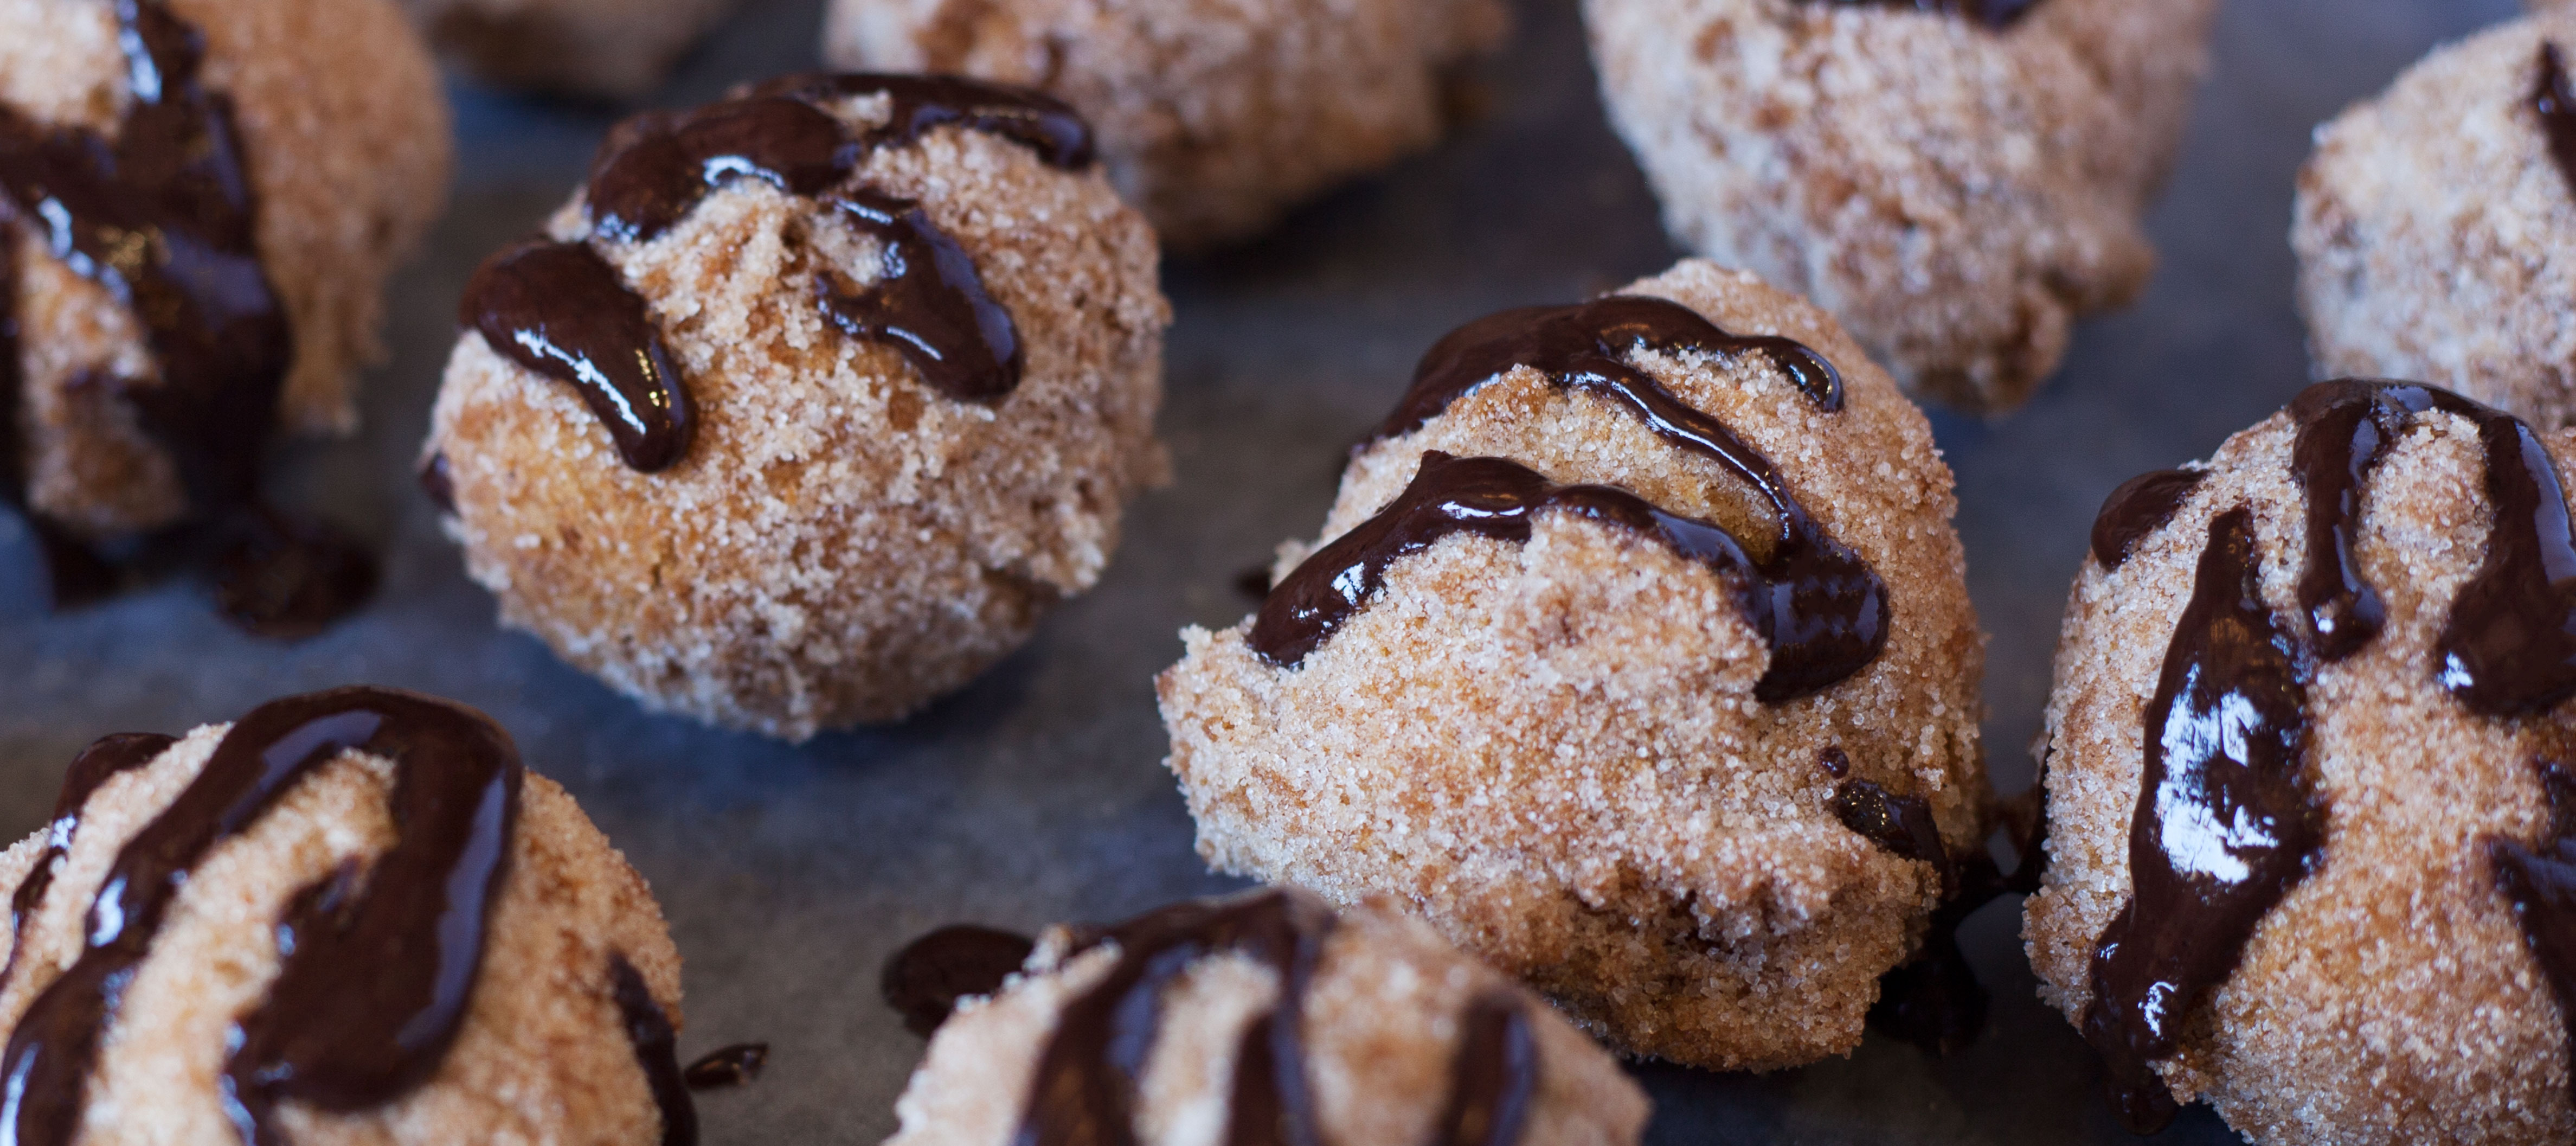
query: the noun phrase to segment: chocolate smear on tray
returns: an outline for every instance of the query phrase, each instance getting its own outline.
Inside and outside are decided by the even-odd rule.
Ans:
[[[2549,805],[2552,820],[2546,838],[2531,846],[2500,836],[2485,837],[2483,845],[2494,882],[2511,904],[2527,946],[2547,980],[2565,1028],[2571,1053],[2576,1053],[2576,777],[2557,761],[2535,760],[2535,765]],[[2571,1081],[2571,1093],[2576,1093],[2576,1081]]]
[[[1782,491],[1779,502],[1795,512],[1793,533],[1777,541],[1771,559],[1756,562],[1734,536],[1713,523],[1667,512],[1622,489],[1600,485],[1559,486],[1520,464],[1501,458],[1459,458],[1430,450],[1407,487],[1387,508],[1311,555],[1275,587],[1265,600],[1250,633],[1250,648],[1272,663],[1293,668],[1380,590],[1388,565],[1460,531],[1514,543],[1529,538],[1532,519],[1543,510],[1565,511],[1634,532],[1716,572],[1733,589],[1742,612],[1772,651],[1772,664],[1756,687],[1755,697],[1771,704],[1825,688],[1865,666],[1885,644],[1889,615],[1884,587],[1862,561],[1815,529]]]
[[[2082,1031],[2109,1066],[2114,1105],[2131,1129],[2150,1133],[2171,1121],[2177,1105],[2150,1063],[2173,1053],[2187,1017],[2232,974],[2261,919],[2313,868],[2324,838],[2325,820],[2302,769],[2309,736],[2307,655],[2261,597],[2260,561],[2250,511],[2240,506],[2213,520],[2188,604],[2174,632],[2146,718],[2143,783],[2128,835],[2132,896],[2098,939],[2089,965],[2093,998],[2083,1017]]]
[[[0,230],[39,232],[47,254],[106,290],[140,322],[159,376],[108,380],[143,432],[168,454],[183,485],[189,521],[214,533],[210,546],[226,617],[262,635],[303,636],[357,605],[374,583],[373,558],[338,530],[313,521],[281,529],[247,526],[268,544],[245,555],[235,518],[255,515],[276,523],[284,515],[260,507],[259,476],[294,353],[288,318],[257,252],[254,193],[231,100],[200,83],[205,38],[159,0],[113,0],[131,99],[112,140],[86,130],[42,126],[0,105],[0,186],[9,202]],[[103,594],[116,580],[108,563],[70,530],[28,506],[27,451],[19,429],[26,380],[14,324],[0,314],[0,398],[13,399],[0,440],[0,492],[25,513],[46,553],[56,601],[68,604]],[[280,581],[306,575],[330,582],[309,588]],[[311,548],[311,553],[279,553],[277,546]],[[0,267],[14,282],[15,258]]]
[[[330,1111],[364,1110],[392,1102],[430,1077],[452,1043],[479,975],[489,912],[506,875],[523,773],[510,739],[477,712],[417,694],[359,686],[272,701],[238,719],[188,786],[120,850],[88,914],[85,949],[30,1005],[0,1055],[0,1076],[12,1080],[0,1126],[20,1146],[66,1146],[79,1131],[96,1055],[128,987],[194,866],[216,845],[249,829],[303,778],[349,749],[387,757],[396,769],[391,812],[400,837],[372,866],[361,892],[352,866],[296,894],[280,924],[283,961],[266,998],[239,1022],[225,1071],[230,1111],[245,1142],[266,1146],[283,1142],[273,1114],[284,1100]]]
[[[742,1043],[725,1046],[701,1056],[687,1065],[681,1072],[683,1081],[689,1090],[696,1091],[737,1088],[756,1080],[765,1067],[770,1048],[766,1043]]]
[[[949,1016],[960,999],[995,994],[1009,976],[1020,971],[1035,946],[1029,938],[1012,932],[982,926],[961,924],[942,927],[920,936],[888,958],[881,971],[880,989],[883,1000],[902,1017],[907,1031],[928,1038]]]
[[[2090,550],[2096,562],[2107,572],[2122,566],[2139,542],[2166,526],[2192,492],[2206,479],[2206,471],[2171,469],[2146,472],[2123,483],[2112,491],[2098,512],[2090,532]]]

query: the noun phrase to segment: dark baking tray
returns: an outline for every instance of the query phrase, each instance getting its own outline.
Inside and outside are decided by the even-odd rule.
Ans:
[[[684,1054],[753,1038],[775,1048],[768,1073],[749,1089],[703,1099],[709,1143],[875,1143],[894,1128],[892,1105],[922,1047],[876,999],[878,962],[909,935],[960,918],[1028,929],[1052,920],[1109,918],[1235,884],[1203,870],[1163,755],[1151,677],[1178,656],[1182,624],[1230,625],[1249,608],[1236,576],[1320,524],[1346,446],[1392,403],[1419,352],[1456,323],[1507,305],[1571,301],[1660,269],[1674,258],[1641,177],[1603,122],[1573,3],[1526,0],[1513,48],[1486,72],[1489,112],[1445,147],[1308,208],[1254,246],[1166,269],[1175,310],[1163,427],[1178,478],[1132,508],[1123,547],[1100,587],[1049,618],[1033,642],[970,688],[903,725],[787,746],[647,714],[493,621],[492,600],[467,580],[409,475],[453,332],[454,301],[475,262],[561,202],[615,112],[455,89],[461,165],[453,206],[421,257],[390,289],[392,361],[367,381],[363,434],[291,460],[291,493],[364,526],[389,555],[384,591],[361,615],[302,645],[264,644],[223,626],[184,582],[64,616],[43,612],[24,529],[0,514],[0,824],[9,837],[39,826],[70,756],[97,734],[222,721],[273,695],[362,680],[419,688],[484,707],[517,737],[530,764],[563,782],[654,885],[687,960]],[[1989,634],[1987,747],[2000,789],[2026,785],[2063,599],[2099,498],[2130,474],[2202,455],[2294,394],[2308,374],[2286,239],[2293,178],[2315,124],[2380,87],[2433,44],[2515,14],[2510,0],[2228,0],[2176,176],[2150,221],[2163,267],[2137,307],[2081,325],[2061,376],[2025,410],[1999,421],[1932,416],[1958,481],[1971,587]],[[1964,941],[1998,1001],[1983,1039],[1946,1060],[1873,1035],[1851,1058],[1761,1077],[1639,1066],[1658,1104],[1651,1140],[1680,1142],[2051,1143],[2128,1141],[2101,1106],[2098,1070],[2069,1025],[2036,999],[2011,900],[1975,918]],[[653,101],[697,103],[736,81],[814,65],[816,0],[755,1]],[[2159,1141],[2235,1141],[2205,1108],[2189,1112]]]

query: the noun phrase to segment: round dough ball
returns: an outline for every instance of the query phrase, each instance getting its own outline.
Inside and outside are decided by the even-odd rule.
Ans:
[[[1275,889],[1178,905],[1112,928],[1052,928],[1020,973],[990,998],[965,999],[937,1033],[896,1107],[901,1126],[887,1146],[1006,1146],[1030,1112],[1032,1083],[1052,1049],[1113,1075],[1100,1057],[1072,1049],[1084,1026],[1076,1017],[1087,996],[1119,974],[1129,953],[1115,937],[1188,912],[1245,913],[1280,907],[1324,930],[1304,996],[1294,1003],[1318,1139],[1351,1144],[1461,1141],[1439,1133],[1460,1090],[1525,1095],[1518,1134],[1465,1140],[1515,1141],[1525,1146],[1630,1146],[1639,1141],[1649,1112],[1648,1099],[1608,1055],[1539,1000],[1451,947],[1428,928],[1382,904],[1364,904],[1337,916],[1304,892]],[[1217,1141],[1236,1116],[1247,1045],[1257,1024],[1284,1011],[1282,966],[1230,942],[1193,956],[1162,986],[1144,985],[1160,1002],[1151,1050],[1138,1082],[1131,1131],[1150,1146]],[[1513,1042],[1527,1055],[1485,1060],[1488,1070],[1461,1069],[1470,1043],[1489,1049]]]
[[[1383,588],[1295,667],[1278,667],[1250,645],[1252,618],[1227,631],[1185,630],[1186,658],[1160,678],[1161,707],[1203,855],[1222,870],[1311,887],[1339,903],[1392,895],[1468,951],[1526,980],[1622,1050],[1715,1068],[1782,1068],[1853,1048],[1884,973],[1913,953],[1943,887],[1933,864],[1882,851],[1835,812],[1837,752],[1851,778],[1927,803],[1948,851],[1963,854],[1983,838],[1988,793],[1979,746],[1981,644],[1965,585],[1951,483],[1924,418],[1827,315],[1743,272],[1691,260],[1621,292],[1674,299],[1729,332],[1793,337],[1836,365],[1846,386],[1842,410],[1823,412],[1762,354],[1631,353],[1626,360],[1772,458],[1805,509],[1884,581],[1894,617],[1882,652],[1838,685],[1777,704],[1754,696],[1772,656],[1719,574],[1637,534],[1570,513],[1540,513],[1525,544],[1455,534],[1387,567]],[[1766,507],[1715,461],[1668,443],[1607,397],[1558,387],[1524,364],[1472,390],[1416,431],[1373,443],[1353,459],[1321,536],[1343,535],[1399,494],[1428,450],[1509,458],[1558,482],[1617,485],[1672,513],[1714,521],[1758,545],[1772,524]],[[1310,550],[1290,545],[1277,568],[1284,577]]]
[[[1201,0],[833,0],[825,33],[825,56],[837,66],[886,71],[953,73],[1039,88],[1075,106],[1096,126],[1111,179],[1153,222],[1167,247],[1188,251],[1249,238],[1302,202],[1434,144],[1448,128],[1445,93],[1456,72],[1500,44],[1509,22],[1497,0],[1259,0],[1250,4]]]
[[[383,354],[378,339],[384,277],[408,254],[444,206],[452,144],[445,100],[428,54],[400,11],[385,0],[142,0],[162,7],[204,35],[206,87],[229,97],[243,144],[259,260],[284,307],[293,342],[293,366],[285,380],[277,418],[289,431],[343,433],[355,428],[354,374]],[[0,259],[0,289],[13,290],[24,394],[13,412],[22,433],[29,500],[38,511],[82,533],[109,534],[167,526],[191,509],[173,462],[103,377],[153,382],[161,371],[138,318],[111,294],[47,253],[42,231],[21,220],[0,222],[19,231],[14,267]],[[114,136],[134,97],[109,0],[0,0],[0,104],[40,124]]]
[[[2576,421],[2576,260],[2562,251],[2576,240],[2576,186],[2552,158],[2549,134],[2533,104],[2543,42],[2576,53],[2576,13],[2560,12],[2512,21],[2432,52],[2375,99],[2360,102],[2318,130],[2316,150],[2300,172],[2291,241],[2300,261],[2299,292],[2318,374],[2424,379],[2553,427]]]
[[[663,1119],[617,998],[611,961],[625,959],[676,1027],[681,963],[650,890],[560,786],[531,772],[524,779],[505,880],[491,910],[480,971],[455,1040],[426,1082],[379,1108],[335,1114],[289,1101],[279,1113],[290,1141],[306,1145],[519,1141],[661,1143]],[[83,1143],[226,1146],[240,1142],[223,1093],[230,1031],[269,998],[281,966],[276,932],[298,893],[348,870],[370,871],[398,837],[390,809],[396,766],[373,752],[347,751],[305,776],[244,830],[218,840],[188,872],[108,1028],[85,1094]],[[85,921],[119,852],[189,789],[232,724],[198,728],[149,761],[115,775],[77,806],[77,823],[39,902],[8,945],[9,972],[0,990],[0,1038],[14,1032],[34,1002],[84,951]],[[18,888],[47,857],[48,832],[41,831],[0,854],[0,887]]]
[[[738,8],[738,0],[403,0],[443,57],[482,81],[500,86],[576,97],[623,100],[641,97],[660,83],[684,52]]]
[[[1167,468],[1150,430],[1160,400],[1162,332],[1169,323],[1151,231],[1096,172],[1054,168],[1029,148],[983,131],[942,125],[912,144],[874,149],[849,183],[912,200],[961,247],[1016,328],[1026,365],[1017,386],[995,404],[956,400],[927,384],[888,339],[853,338],[828,322],[815,293],[819,274],[866,286],[886,273],[879,242],[847,225],[822,202],[746,178],[721,186],[660,236],[639,243],[592,235],[588,242],[645,301],[697,410],[694,440],[676,464],[652,474],[629,468],[576,391],[501,356],[472,328],[460,337],[435,408],[427,455],[444,460],[469,574],[499,596],[502,618],[649,706],[799,741],[822,729],[895,719],[958,687],[1022,643],[1048,607],[1095,584],[1115,547],[1123,504]],[[883,122],[885,96],[841,98],[833,112],[855,131]],[[553,238],[579,242],[591,229],[579,196],[549,223]]]
[[[2082,1027],[2095,997],[2094,949],[2134,895],[2132,859],[2153,700],[2223,517],[2246,511],[2261,605],[2305,678],[2305,749],[2291,761],[2323,833],[2305,871],[2253,926],[2238,963],[2208,992],[2159,1005],[2177,1048],[2151,1065],[2180,1102],[2207,1101],[2239,1132],[2262,1146],[2431,1142],[2526,1144],[2568,1141],[2576,1130],[2569,1094],[2569,1030],[2492,866],[2494,840],[2542,849],[2553,821],[2534,760],[2575,761],[2576,733],[2564,704],[2509,719],[2477,714],[2444,689],[2441,635],[2464,589],[2488,558],[2496,527],[2479,430],[2468,417],[2436,411],[2407,417],[2361,488],[2352,566],[2385,602],[2385,627],[2340,660],[2323,657],[2296,588],[2312,550],[2306,487],[2291,465],[2298,426],[2286,411],[2228,439],[2166,522],[2140,535],[2115,569],[2088,558],[2072,588],[2046,721],[2047,887],[2027,901],[2025,935],[2044,998]],[[2576,467],[2576,436],[2548,431],[2537,438],[2563,475]],[[2157,911],[2154,916],[2212,946],[2224,943],[2200,918]],[[2195,869],[2223,872],[2241,852],[2211,843]],[[2238,838],[2296,838],[2296,829],[2264,827],[2248,813]],[[2241,742],[2267,742],[2251,717],[2239,720]],[[2148,829],[2153,839],[2202,839],[2170,826]],[[2189,744],[2170,721],[2160,744]]]
[[[2005,29],[1900,5],[1787,0],[1586,0],[1586,16],[1609,115],[1655,186],[1669,232],[1687,248],[1723,263],[1748,267],[1838,316],[1910,393],[1976,412],[2016,408],[2057,368],[2075,316],[2125,304],[2142,290],[2155,260],[2139,221],[2174,152],[2202,64],[2214,0],[2042,0]]]

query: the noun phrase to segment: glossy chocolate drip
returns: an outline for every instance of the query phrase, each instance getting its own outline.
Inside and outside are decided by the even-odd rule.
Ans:
[[[1990,999],[1956,943],[1957,926],[2003,890],[1992,860],[1980,852],[1955,858],[1946,847],[1928,802],[1917,796],[1900,796],[1873,782],[1852,778],[1850,760],[1840,748],[1831,748],[1819,761],[1828,775],[1839,781],[1829,806],[1844,826],[1891,854],[1931,865],[1940,881],[1943,896],[1930,921],[1921,949],[1914,957],[1883,974],[1868,1020],[1875,1029],[1945,1056],[1967,1045],[1982,1027]]]
[[[1844,826],[1892,854],[1931,864],[1942,882],[1945,898],[1958,892],[1959,871],[1943,842],[1929,804],[1919,796],[1897,796],[1870,780],[1845,779],[1837,786],[1830,806]]]
[[[698,1140],[698,1124],[694,1103],[676,1058],[676,1030],[642,976],[623,955],[613,955],[609,965],[612,993],[633,1050],[662,1117],[662,1146],[695,1146]]]
[[[572,386],[608,430],[625,464],[641,472],[656,472],[680,460],[693,435],[697,418],[674,357],[665,345],[643,298],[627,287],[617,271],[588,246],[538,238],[509,247],[484,262],[469,281],[458,321],[480,332],[490,347],[531,371]]]
[[[1009,976],[1020,971],[1035,946],[1029,938],[1015,933],[976,925],[948,925],[920,936],[888,958],[881,971],[880,995],[902,1018],[907,1030],[927,1038],[949,1017],[959,999],[994,994]]]
[[[786,96],[811,102],[831,98],[882,95],[890,102],[886,122],[862,140],[865,150],[912,144],[935,128],[952,125],[1008,139],[1031,149],[1050,165],[1074,171],[1091,165],[1096,151],[1089,124],[1069,105],[1037,91],[958,77],[871,73],[789,75],[757,86],[752,94]]]
[[[451,1041],[479,967],[486,908],[500,881],[522,773],[508,738],[479,714],[442,701],[392,690],[353,686],[270,702],[236,721],[190,785],[120,850],[88,915],[86,946],[79,958],[33,1000],[0,1055],[0,1130],[20,1146],[65,1146],[77,1133],[100,1040],[190,871],[217,843],[247,830],[306,775],[351,748],[388,757],[397,768],[393,813],[401,838],[374,865],[363,894],[346,895],[353,872],[297,895],[285,924],[293,938],[268,999],[237,1027],[238,1046],[225,1070],[231,1112],[246,1142],[278,1141],[264,1117],[285,1097],[339,1110],[388,1101],[429,1074]]]
[[[1829,688],[1867,665],[1883,649],[1891,617],[1886,588],[1866,562],[1827,533],[1800,504],[1773,463],[1718,420],[1690,406],[1623,357],[1636,351],[1764,354],[1819,410],[1838,411],[1843,403],[1842,381],[1829,360],[1787,338],[1732,336],[1677,302],[1641,296],[1611,296],[1576,306],[1514,309],[1475,321],[1444,337],[1419,363],[1409,392],[1375,433],[1376,440],[1413,432],[1465,394],[1517,366],[1530,366],[1559,386],[1595,392],[1646,423],[1660,438],[1717,463],[1758,492],[1771,508],[1778,528],[1764,560],[1745,563],[1746,613],[1773,651],[1771,666],[1756,687],[1757,699],[1775,704]],[[1294,664],[1303,651],[1271,660]]]
[[[2090,549],[2097,564],[2107,572],[2121,566],[2141,540],[2163,528],[2206,477],[2205,471],[2171,469],[2154,471],[2132,478],[2115,488],[2102,505],[2091,528]]]
[[[1469,1002],[1461,1019],[1462,1035],[1453,1062],[1451,1088],[1431,1146],[1510,1146],[1519,1141],[1536,1097],[1539,1068],[1537,1047],[1523,1000],[1513,991],[1497,989],[1478,994]]]
[[[2475,713],[2506,717],[2551,707],[2576,691],[2576,545],[2555,462],[2531,428],[2513,417],[2445,390],[2420,384],[2344,379],[2312,385],[2290,405],[2297,429],[2292,472],[2306,492],[2308,552],[2297,592],[2320,659],[2337,661],[2364,646],[2385,624],[2385,604],[2361,573],[2356,554],[2360,502],[2367,478],[2413,416],[2435,410],[2467,418],[2478,427],[2493,522],[2481,568],[2459,592],[2435,647],[2442,685]]]
[[[46,845],[11,897],[9,925],[13,940],[7,960],[0,964],[0,987],[10,982],[22,954],[27,926],[51,885],[57,863],[66,857],[80,822],[79,814],[95,791],[116,775],[149,763],[175,742],[171,736],[129,733],[108,735],[89,745],[69,766],[46,832]]]
[[[2547,980],[2567,1035],[2572,1060],[2576,1058],[2576,777],[2556,761],[2536,760],[2535,764],[2550,808],[2552,820],[2546,837],[2533,846],[2495,835],[2484,838],[2483,846],[2495,884],[2511,904],[2525,942]],[[2571,1095],[2576,1095],[2576,1079],[2571,1079]]]
[[[199,83],[204,38],[157,0],[114,0],[132,99],[112,142],[84,130],[44,128],[0,106],[0,182],[21,219],[40,220],[51,257],[104,288],[136,316],[160,371],[157,380],[116,383],[141,428],[167,452],[181,477],[193,519],[231,534],[243,515],[282,516],[258,507],[258,476],[294,351],[287,318],[257,253],[254,197],[230,100]],[[219,544],[215,568],[227,616],[264,635],[302,635],[354,607],[374,581],[372,558],[326,525],[304,523],[269,534],[277,544],[312,547],[312,553],[287,554],[268,549],[245,558],[233,544]],[[104,564],[57,525],[30,514],[45,545],[58,601],[105,591],[114,579]],[[24,450],[12,447],[0,455],[24,506]],[[288,600],[304,611],[287,616],[259,606]],[[284,585],[282,579],[302,575],[325,582],[311,586]],[[23,378],[10,377],[5,396],[22,398]]]
[[[767,1043],[743,1043],[729,1045],[708,1053],[688,1064],[681,1072],[683,1082],[690,1091],[738,1088],[756,1080],[765,1067],[769,1049]]]
[[[1377,592],[1391,563],[1461,531],[1500,540],[1525,541],[1537,512],[1561,510],[1634,531],[1717,573],[1732,589],[1744,614],[1772,651],[1772,664],[1756,687],[1755,697],[1771,704],[1823,688],[1850,675],[1875,656],[1886,640],[1888,606],[1883,587],[1863,563],[1813,529],[1779,541],[1770,561],[1755,562],[1731,534],[1711,523],[1666,512],[1624,490],[1600,485],[1559,486],[1517,463],[1497,458],[1460,459],[1431,450],[1406,489],[1381,512],[1311,555],[1272,591],[1258,614],[1249,638],[1251,648],[1273,664],[1296,666]]]
[[[814,196],[846,177],[860,154],[835,117],[803,101],[775,95],[729,100],[689,113],[646,113],[618,125],[593,168],[585,195],[594,234],[613,241],[648,241],[683,218],[712,190],[738,177],[758,178],[791,195]]]
[[[2092,997],[2082,1024],[2085,1037],[2106,1058],[2118,1110],[2130,1128],[2149,1133],[2171,1120],[2176,1104],[2150,1063],[2171,1054],[2188,1015],[2233,972],[2259,921],[2312,869],[2326,824],[2302,771],[2308,735],[2306,658],[2296,639],[2279,625],[2261,595],[2260,561],[2250,511],[2239,506],[2213,521],[2188,604],[2175,630],[2146,719],[2142,788],[2128,837],[2132,896],[2097,941],[2090,967]]]
[[[827,318],[853,338],[890,340],[926,383],[955,400],[995,403],[1016,388],[1026,360],[1010,313],[988,295],[971,256],[928,218],[917,202],[854,187],[831,196],[826,203],[848,226],[879,239],[883,252],[882,277],[854,293],[843,292],[828,275],[817,280],[816,290]]]
[[[1970,20],[1997,31],[2008,28],[2037,7],[2041,0],[1826,0],[1840,6],[1867,6],[1906,9]]]
[[[2537,77],[2528,103],[2539,119],[2552,159],[2571,191],[2576,191],[2576,87],[2572,89],[2559,46],[2553,42],[2543,42],[2538,52]]]
[[[1322,902],[1303,892],[1271,888],[1222,899],[1177,904],[1109,928],[1078,932],[1071,954],[1108,942],[1117,945],[1116,961],[1094,985],[1066,1004],[1038,1062],[1014,1146],[1133,1146],[1136,1085],[1152,1049],[1164,989],[1200,957],[1232,952],[1268,965],[1279,977],[1279,1000],[1262,1037],[1263,1050],[1239,1065],[1234,1091],[1238,1111],[1267,1112],[1271,1117],[1232,1118],[1230,1141],[1241,1146],[1273,1142],[1291,1146],[1322,1146],[1305,1067],[1301,1006],[1334,915]]]

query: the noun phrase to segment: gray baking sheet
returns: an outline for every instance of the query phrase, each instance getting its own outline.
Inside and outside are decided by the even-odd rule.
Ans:
[[[653,885],[687,961],[685,1055],[744,1039],[771,1043],[771,1067],[753,1087],[701,1099],[709,1143],[875,1143],[894,1128],[892,1105],[922,1047],[876,999],[879,960],[919,930],[961,919],[1029,929],[1056,919],[1106,919],[1237,884],[1204,871],[1163,754],[1151,677],[1177,657],[1182,624],[1230,625],[1250,607],[1233,582],[1283,538],[1311,536],[1330,498],[1344,448],[1392,404],[1417,354],[1453,325],[1502,306],[1571,301],[1660,269],[1674,259],[1643,181],[1602,119],[1571,0],[1523,0],[1513,48],[1488,71],[1488,115],[1441,149],[1310,207],[1256,245],[1165,271],[1175,310],[1163,426],[1178,480],[1132,507],[1123,546],[1099,588],[1050,617],[1031,644],[965,691],[902,725],[788,746],[645,713],[495,621],[409,478],[467,274],[487,251],[534,226],[577,181],[613,110],[526,101],[455,85],[461,167],[450,213],[389,293],[391,362],[367,381],[362,435],[291,459],[288,497],[320,505],[384,543],[388,578],[363,614],[302,645],[265,644],[224,626],[184,582],[64,616],[44,613],[25,530],[0,518],[0,836],[36,829],[70,757],[95,735],[224,721],[271,696],[350,682],[401,684],[481,706],[515,734],[530,765],[563,782]],[[1990,641],[1986,741],[1999,789],[2026,785],[2063,598],[2099,498],[2127,475],[2199,456],[2294,395],[2308,375],[2287,244],[2292,181],[2314,125],[2383,85],[2432,45],[2515,14],[2510,0],[2228,0],[2176,176],[2150,221],[2163,266],[2139,306],[2082,324],[2062,373],[2026,410],[1998,421],[1932,416],[1958,481],[1970,584]],[[1652,1142],[2051,1143],[2130,1141],[2102,1108],[2098,1069],[2069,1025],[2036,999],[2009,899],[1975,918],[1963,939],[1998,1001],[1982,1041],[1945,1060],[1874,1035],[1850,1058],[1760,1077],[1638,1066],[1657,1103]],[[737,81],[815,65],[817,0],[756,0],[652,101],[698,103]],[[2206,1108],[2194,1108],[2157,1142],[2235,1142]]]

